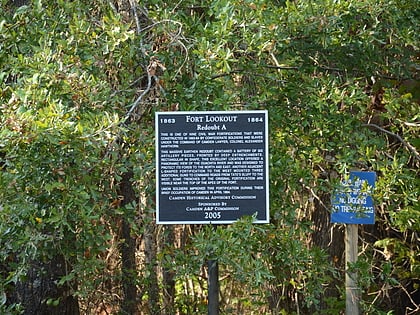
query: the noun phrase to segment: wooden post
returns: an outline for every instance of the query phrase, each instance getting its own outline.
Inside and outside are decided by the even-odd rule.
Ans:
[[[208,263],[208,315],[218,315],[219,313],[219,280],[218,261],[216,260],[209,260]]]
[[[357,272],[351,272],[348,270],[349,264],[353,264],[357,262],[358,252],[358,224],[345,224],[345,251],[346,273],[345,278],[346,300],[346,315],[359,315],[359,299],[360,299],[358,286],[357,285]]]

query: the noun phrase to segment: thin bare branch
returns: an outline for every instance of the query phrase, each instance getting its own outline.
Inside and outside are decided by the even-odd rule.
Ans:
[[[363,126],[367,127],[371,127],[378,130],[395,138],[407,148],[414,156],[419,162],[420,160],[420,156],[419,152],[417,152],[416,148],[406,141],[399,135],[389,131],[375,124],[369,123],[367,124],[363,124]]]
[[[137,34],[140,35],[142,30],[137,10],[137,4],[134,0],[130,0],[130,3],[131,9],[133,13],[136,24],[136,26]]]
[[[131,117],[133,113],[138,106],[142,101],[143,99],[151,89],[152,85],[152,76],[150,72],[148,70],[147,76],[147,80],[148,80],[146,88],[143,91],[139,96],[130,106],[130,108],[125,117],[123,121],[123,123],[127,123]]]
[[[420,123],[416,123],[404,122],[405,125],[411,127],[420,127]]]

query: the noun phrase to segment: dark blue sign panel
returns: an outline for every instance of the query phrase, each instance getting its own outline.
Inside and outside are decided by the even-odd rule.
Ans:
[[[376,176],[375,172],[355,172],[350,172],[349,178],[342,181],[341,186],[333,195],[332,200],[332,206],[333,210],[331,216],[331,222],[334,223],[357,224],[375,224],[374,207],[373,200],[371,196],[374,186],[375,186]]]
[[[157,197],[156,224],[222,224],[231,223],[246,215],[256,215],[256,223],[269,223],[268,198],[268,111],[202,111],[204,112],[157,112],[155,117],[156,123],[156,157]]]

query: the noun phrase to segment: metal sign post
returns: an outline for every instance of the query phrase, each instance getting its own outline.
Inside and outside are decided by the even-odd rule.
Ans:
[[[219,313],[219,268],[218,261],[216,260],[209,260],[208,263],[208,315],[218,315]]]

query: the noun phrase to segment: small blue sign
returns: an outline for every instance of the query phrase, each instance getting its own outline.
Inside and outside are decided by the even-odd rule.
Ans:
[[[358,172],[354,171],[350,173],[349,178],[342,181],[341,186],[332,196],[332,207],[331,222],[334,223],[357,224],[375,224],[374,205],[371,195],[375,186],[376,176],[376,172]]]

